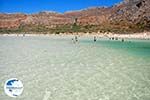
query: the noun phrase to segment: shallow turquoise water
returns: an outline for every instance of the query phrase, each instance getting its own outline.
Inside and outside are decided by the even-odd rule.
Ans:
[[[105,39],[99,39],[95,44],[91,38],[83,38],[78,41],[80,42],[75,44],[71,42],[71,37],[14,37],[0,37],[0,96],[0,100],[14,100],[14,99],[7,96],[4,92],[3,87],[6,80],[10,78],[15,77],[19,79],[23,82],[24,86],[24,90],[23,94],[15,99],[16,100],[43,100],[48,90],[48,100],[150,100],[150,40],[126,40],[125,42],[117,41],[112,41]]]

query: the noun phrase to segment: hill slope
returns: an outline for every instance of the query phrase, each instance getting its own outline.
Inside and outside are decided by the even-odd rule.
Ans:
[[[62,14],[54,12],[50,12],[46,11],[44,12],[40,12],[36,14],[27,15],[25,14],[0,14],[0,32],[25,32],[29,31],[42,32],[57,32],[55,33],[64,32],[104,32],[108,31],[117,32],[133,32],[146,31],[150,31],[150,9],[149,4],[150,6],[150,0],[124,0],[124,1],[112,7],[107,7],[109,8],[103,7],[89,8],[84,10],[68,12]]]

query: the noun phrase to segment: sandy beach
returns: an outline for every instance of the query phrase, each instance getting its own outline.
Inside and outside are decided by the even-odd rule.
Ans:
[[[0,36],[48,36],[46,37],[53,36],[58,36],[65,37],[63,36],[71,37],[77,35],[75,36],[84,37],[92,37],[96,36],[98,38],[115,38],[113,39],[117,38],[120,39],[118,38],[123,39],[121,38],[128,39],[150,39],[150,32],[143,32],[145,33],[141,33],[127,34],[121,34],[107,33],[91,33],[93,34],[85,33],[81,33],[75,34],[77,33],[73,34],[66,33],[60,34],[62,33],[58,34],[41,34],[43,33],[38,34],[32,33],[34,34],[27,34],[29,33],[25,34],[21,33],[19,34],[15,33],[9,34],[0,34]]]

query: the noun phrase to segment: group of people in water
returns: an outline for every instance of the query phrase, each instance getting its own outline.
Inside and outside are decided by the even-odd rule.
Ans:
[[[113,38],[108,38],[111,40],[118,40],[118,37],[111,37]],[[123,37],[121,40],[123,43],[125,41]]]
[[[75,43],[79,42],[78,41],[78,37],[76,35],[73,39],[72,37],[72,42]]]
[[[72,42],[75,43],[76,43],[80,40],[78,40],[78,36],[74,36],[76,37],[72,38]],[[118,37],[112,37],[110,38],[108,39],[110,40],[118,40]],[[93,41],[96,42],[97,41],[97,37],[95,36],[94,35]],[[123,37],[121,40],[123,43],[125,41]],[[23,37],[25,37],[25,33],[24,32]]]
[[[72,38],[73,43],[77,43],[79,40],[78,41],[78,36],[74,36],[76,37]],[[118,37],[111,37],[113,38],[109,38],[109,40],[119,40]],[[94,35],[93,41],[96,42],[97,41],[97,37],[95,36]],[[121,42],[124,42],[125,41],[123,37],[121,40]]]
[[[77,43],[79,41],[77,36],[76,35],[73,39],[72,37],[72,42],[75,43]],[[94,36],[94,42],[98,41],[97,40],[96,36]]]

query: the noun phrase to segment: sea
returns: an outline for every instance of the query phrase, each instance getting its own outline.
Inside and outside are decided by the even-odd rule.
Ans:
[[[107,38],[97,38],[96,42],[93,41],[93,37],[79,37],[77,42],[74,41],[74,36],[27,36],[23,37],[11,36],[0,36],[0,100],[150,100],[150,40],[130,39],[126,39],[122,43],[121,39],[115,40],[110,40]],[[5,82],[11,78],[16,78],[22,81],[24,89],[23,88],[23,93],[15,98],[10,97],[5,93],[4,88]]]

